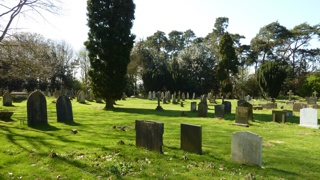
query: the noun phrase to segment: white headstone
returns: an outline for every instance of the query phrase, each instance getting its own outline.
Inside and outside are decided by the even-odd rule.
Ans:
[[[302,126],[306,127],[319,129],[318,122],[318,110],[311,108],[302,108],[304,109],[300,109],[300,126]]]
[[[232,134],[232,145],[231,149],[232,155],[232,161],[241,163],[242,164],[255,165],[262,166],[262,137],[256,134],[249,132],[236,132]]]
[[[155,100],[156,98],[156,94],[154,90],[152,93],[152,100]]]
[[[150,90],[148,94],[148,99],[151,100],[152,100],[152,94]]]

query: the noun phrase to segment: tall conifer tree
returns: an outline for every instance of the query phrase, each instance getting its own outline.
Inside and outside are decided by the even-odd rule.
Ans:
[[[89,53],[89,57],[91,65],[89,75],[91,78],[93,90],[96,96],[101,97],[106,100],[106,109],[113,108],[114,101],[121,98],[124,89],[126,85],[127,66],[130,61],[130,52],[133,46],[135,36],[130,32],[133,25],[135,6],[132,0],[87,0],[87,12],[89,32],[88,35],[88,40],[84,43]]]

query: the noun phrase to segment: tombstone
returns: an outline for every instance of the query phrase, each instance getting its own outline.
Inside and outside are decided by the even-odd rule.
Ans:
[[[150,90],[148,94],[148,99],[151,100],[152,100],[152,92]]]
[[[163,110],[163,109],[160,105],[160,92],[158,92],[157,95],[158,101],[158,105],[155,110]]]
[[[85,104],[85,98],[86,100],[85,95],[85,93],[83,91],[80,91],[79,95],[78,93],[78,102],[84,104]]]
[[[224,109],[225,107],[224,111],[226,114],[230,114],[231,112],[231,106],[232,108],[231,102],[227,101],[225,101],[223,102],[224,106]]]
[[[185,101],[185,93],[183,92],[181,96],[181,100],[184,101]]]
[[[197,125],[183,124],[182,122],[181,127],[180,141],[181,149],[185,151],[194,153],[198,154],[202,154],[202,127]]]
[[[317,99],[317,92],[315,91],[312,93],[314,98]]]
[[[193,93],[192,99],[195,99],[195,93]]]
[[[262,109],[263,108],[270,109],[276,109],[277,107],[277,103],[268,103],[264,104],[261,104]]]
[[[164,128],[164,124],[160,122],[152,121],[141,120],[137,120],[135,121],[136,139],[136,146],[145,148],[149,150],[156,151],[162,153],[163,138]]]
[[[88,92],[87,100],[91,102],[93,101],[93,93],[92,89],[89,89]],[[122,97],[123,99],[123,96]]]
[[[292,101],[292,97],[293,93],[292,90],[288,90],[290,91],[287,93],[289,96],[288,100],[291,101]]]
[[[255,165],[259,166],[260,168],[262,165],[262,137],[256,134],[249,132],[236,132],[232,134],[231,159],[233,162],[237,162],[242,164]]]
[[[28,93],[26,92],[11,92],[10,94],[12,98],[12,101],[15,102],[21,102],[28,99]]]
[[[152,100],[155,100],[156,98],[156,94],[154,90],[152,93]]]
[[[13,112],[9,111],[0,111],[0,119],[3,120],[10,120],[12,115],[13,115]]]
[[[197,102],[191,102],[191,110],[192,112],[196,112],[197,110],[196,111]]]
[[[60,122],[73,122],[72,104],[71,103],[70,99],[65,95],[60,95],[57,99],[56,103],[57,121]]]
[[[283,110],[283,112],[285,112],[287,117],[292,117],[293,115],[293,111],[289,110]]]
[[[247,101],[251,101],[251,96],[249,95],[247,95],[246,99]]]
[[[240,107],[236,107],[236,114],[235,121],[236,125],[241,125],[248,126],[249,124],[249,107],[244,107],[238,106]]]
[[[27,110],[28,126],[46,125],[48,124],[47,113],[47,108],[46,99],[44,95],[39,91],[38,90],[32,93],[31,93],[27,100]]]
[[[3,106],[12,106],[12,100],[13,102],[11,94],[7,91],[3,94],[3,100],[2,98],[3,102]]]
[[[311,108],[304,108],[300,110],[300,124],[298,125],[306,127],[319,129],[318,122],[318,110]]]
[[[239,105],[241,106],[238,107],[248,107],[249,109],[248,110],[249,116],[249,120],[253,121],[253,108],[252,104],[248,103],[249,102],[245,102]]]
[[[310,97],[305,100],[307,100],[307,104],[317,104],[317,98],[313,97]]]
[[[294,103],[293,107],[293,111],[296,112],[300,112],[300,109],[305,108],[307,108],[307,105],[302,103]]]
[[[124,100],[126,100],[127,96],[125,92],[123,92],[121,99]]]
[[[164,99],[165,97],[164,96],[164,92],[161,92],[161,97],[159,98]]]
[[[272,110],[272,120],[273,122],[284,123],[286,122],[286,113],[287,112],[283,111]]]
[[[181,98],[181,93],[182,92],[178,91],[177,98],[177,102],[180,102]]]
[[[198,105],[198,117],[207,117],[208,107],[206,103],[202,102],[201,101]]]
[[[187,92],[186,97],[186,99],[189,99],[189,92]]]
[[[220,105],[215,105],[215,117],[218,118],[222,118],[223,120],[224,116],[225,112],[224,113],[225,107],[225,105],[223,104],[218,104]]]

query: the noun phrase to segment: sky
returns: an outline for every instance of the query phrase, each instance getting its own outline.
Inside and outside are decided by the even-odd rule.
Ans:
[[[131,32],[137,36],[136,40],[145,39],[149,36],[153,35],[157,30],[162,31],[168,35],[171,31],[175,30],[183,32],[190,29],[195,33],[197,37],[204,37],[212,31],[216,18],[221,17],[229,17],[229,26],[227,30],[230,33],[237,33],[246,37],[241,44],[250,44],[251,39],[258,33],[261,28],[273,22],[277,21],[282,25],[290,29],[297,25],[306,22],[313,26],[320,23],[320,0],[133,0],[136,5],[134,25]],[[56,16],[45,14],[46,21],[40,18],[36,20],[26,19],[20,18],[15,25],[20,27],[22,31],[36,32],[49,39],[58,40],[64,40],[72,45],[73,48],[77,51],[84,47],[83,42],[87,40],[88,27],[86,25],[87,21],[86,10],[86,0],[63,0],[63,7],[64,11],[62,15]]]

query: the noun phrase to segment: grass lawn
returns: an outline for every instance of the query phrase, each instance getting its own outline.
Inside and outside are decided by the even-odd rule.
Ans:
[[[299,126],[299,113],[294,113],[294,117],[288,117],[286,125],[272,122],[271,110],[254,110],[254,120],[249,127],[234,126],[236,100],[232,100],[232,114],[226,115],[224,121],[214,117],[213,105],[209,104],[208,118],[198,118],[196,112],[190,112],[190,100],[185,101],[184,106],[169,104],[162,105],[165,111],[155,111],[158,102],[149,100],[128,98],[124,101],[118,101],[115,110],[103,110],[105,105],[92,102],[81,104],[72,100],[74,124],[57,123],[54,98],[47,98],[47,106],[49,126],[34,128],[27,127],[26,100],[11,107],[3,107],[1,102],[0,110],[6,110],[15,111],[11,121],[0,120],[0,179],[136,179],[249,179],[253,177],[257,179],[320,179],[320,130],[307,128]],[[262,167],[249,166],[231,162],[231,144],[232,132],[249,131],[257,134],[263,138],[263,158]],[[163,148],[163,154],[146,150],[135,146],[135,120],[154,120],[164,123]],[[185,152],[180,149],[180,123],[194,124],[202,126],[202,155]],[[278,101],[278,108],[282,105],[292,110],[292,107],[285,105],[284,102]],[[72,129],[77,129],[77,134],[72,133]],[[181,117],[182,110],[187,116]],[[253,105],[260,103],[253,101]],[[119,143],[122,140],[124,144]]]

